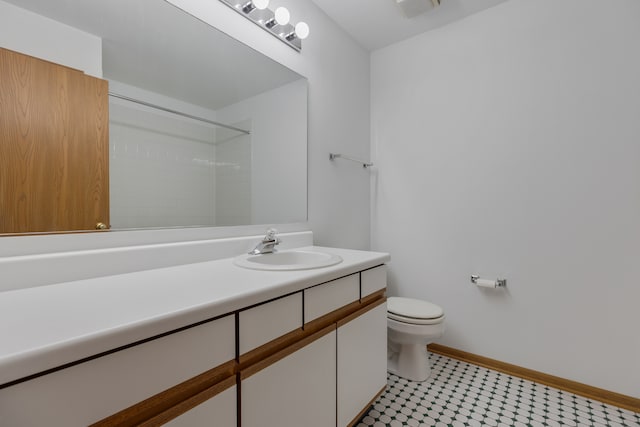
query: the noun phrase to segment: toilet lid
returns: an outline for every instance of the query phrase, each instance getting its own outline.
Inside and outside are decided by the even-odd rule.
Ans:
[[[398,316],[416,319],[434,319],[442,317],[445,314],[442,308],[432,303],[425,301],[411,298],[397,297],[389,297],[387,300],[387,311]]]

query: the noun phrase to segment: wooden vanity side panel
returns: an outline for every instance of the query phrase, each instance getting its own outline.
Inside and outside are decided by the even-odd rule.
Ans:
[[[108,161],[109,149],[108,126],[108,81],[88,76],[79,71],[5,49],[0,48],[0,233],[18,233],[81,230],[94,230],[97,222],[109,223]]]

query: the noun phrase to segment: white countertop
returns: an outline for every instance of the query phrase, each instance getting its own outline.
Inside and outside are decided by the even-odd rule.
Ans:
[[[389,254],[372,252],[311,246],[302,248],[333,253],[342,257],[344,261],[336,265],[318,269],[294,271],[265,271],[245,269],[234,265],[231,258],[30,288],[0,292],[0,385],[163,333],[228,313],[264,301],[385,263],[390,259]]]

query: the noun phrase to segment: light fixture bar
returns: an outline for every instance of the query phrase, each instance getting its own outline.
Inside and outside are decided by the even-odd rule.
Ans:
[[[296,33],[295,26],[289,23],[282,25],[278,23],[274,12],[267,7],[256,7],[253,0],[219,0],[261,28],[299,52],[302,50],[302,38],[306,38],[308,31],[308,26],[305,25],[307,29],[303,36]]]

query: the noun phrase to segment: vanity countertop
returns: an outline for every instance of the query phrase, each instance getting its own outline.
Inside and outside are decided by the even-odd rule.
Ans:
[[[336,265],[318,269],[291,271],[267,271],[244,269],[233,264],[233,258],[177,266],[10,291],[0,292],[0,385],[73,362],[132,343],[300,290],[313,284],[318,284],[385,263],[390,259],[389,254],[373,252],[312,246],[301,249],[329,252],[341,256],[344,261]]]

